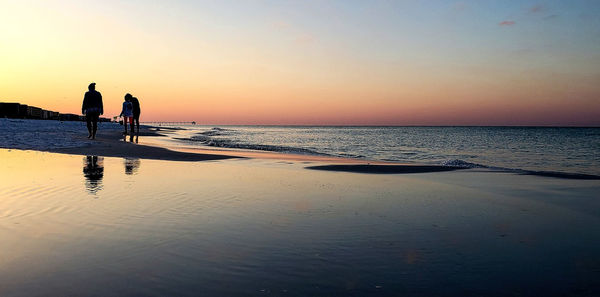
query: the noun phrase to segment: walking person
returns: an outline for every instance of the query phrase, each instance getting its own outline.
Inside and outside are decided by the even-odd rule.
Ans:
[[[122,110],[120,116],[123,116],[124,133],[122,134],[127,135],[127,122],[131,123],[130,124],[131,129],[131,133],[130,137],[133,138],[134,129],[133,124],[133,107],[131,101],[132,95],[128,93],[124,96],[125,101],[123,103]]]
[[[82,106],[82,114],[84,114],[86,118],[87,128],[89,133],[88,138],[95,139],[96,134],[97,130],[97,125],[99,118],[99,116],[103,114],[103,105],[101,93],[95,90],[95,83],[90,83],[88,87],[88,91],[85,93]]]
[[[133,120],[135,124],[136,128],[136,136],[139,135],[139,119],[141,111],[140,106],[140,104],[138,98],[134,97],[131,98],[132,108]]]

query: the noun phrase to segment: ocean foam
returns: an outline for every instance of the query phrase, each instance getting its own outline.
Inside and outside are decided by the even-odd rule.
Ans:
[[[489,166],[473,163],[457,159],[453,159],[451,160],[443,161],[440,165],[447,166],[455,167],[470,168],[489,168]]]

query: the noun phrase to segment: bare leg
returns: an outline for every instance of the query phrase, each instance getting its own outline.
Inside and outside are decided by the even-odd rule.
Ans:
[[[93,119],[92,126],[92,128],[91,139],[95,139],[96,134],[97,130],[97,126],[98,124],[97,119]]]
[[[130,134],[130,142],[133,142],[134,132],[134,123],[132,119],[132,122],[130,124],[131,133]]]
[[[88,138],[91,138],[93,133],[92,132],[92,123],[90,115],[86,115],[86,120],[87,128],[89,133]]]

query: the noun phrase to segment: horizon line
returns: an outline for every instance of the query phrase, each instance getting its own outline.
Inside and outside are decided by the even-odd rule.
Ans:
[[[495,127],[502,128],[500,127],[525,128],[600,128],[600,124],[595,126],[593,125],[429,125],[425,124],[403,125],[390,125],[368,124],[228,124],[206,123],[201,123],[191,124],[193,121],[151,121],[147,122],[140,122],[141,125],[160,124],[176,123],[189,122],[189,125],[202,126],[262,126],[285,127]]]

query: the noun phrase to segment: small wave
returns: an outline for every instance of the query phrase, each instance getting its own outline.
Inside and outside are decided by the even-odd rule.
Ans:
[[[572,173],[556,171],[546,171],[530,170],[514,168],[497,167],[493,166],[489,166],[478,164],[456,159],[452,160],[447,160],[441,164],[445,166],[467,168],[484,168],[493,170],[498,171],[509,172],[517,174],[538,176],[559,178],[568,179],[593,180],[600,180],[600,176],[598,175],[587,174],[577,173]]]
[[[198,135],[211,136],[219,136],[223,134],[218,131],[212,130],[210,130],[208,131],[198,133]]]
[[[322,153],[308,149],[293,147],[270,145],[246,144],[240,143],[236,143],[226,140],[215,139],[208,136],[202,135],[197,135],[190,138],[175,138],[175,139],[200,143],[207,146],[227,148],[242,149],[268,151],[286,153],[290,153],[312,155],[331,156],[328,154]]]
[[[414,156],[420,154],[416,152],[402,152],[401,154],[405,156]]]
[[[457,159],[453,159],[451,160],[443,161],[441,165],[454,167],[473,168],[490,168],[489,166],[481,165],[482,164],[473,163]]]
[[[354,158],[361,159],[366,158],[366,156],[358,154],[346,153],[338,153],[338,155],[343,157],[350,158]]]
[[[538,176],[551,177],[567,179],[590,180],[600,180],[600,176],[596,175],[587,174],[573,173],[560,172],[550,171],[539,171],[521,170],[523,171],[519,174],[528,175],[533,175]]]
[[[218,136],[231,135],[234,130],[230,129],[221,128],[217,127],[214,127],[209,130],[198,133],[197,135],[202,136]]]
[[[234,131],[231,129],[217,127],[213,127],[212,129],[211,127],[211,130],[220,131]]]

